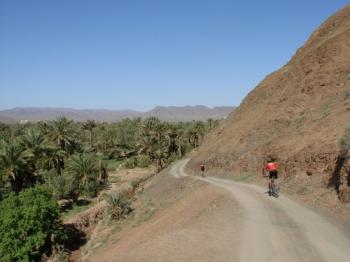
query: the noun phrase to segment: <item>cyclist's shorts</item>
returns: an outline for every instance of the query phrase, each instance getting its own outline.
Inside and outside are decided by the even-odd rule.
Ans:
[[[277,179],[278,178],[278,174],[277,170],[272,170],[274,171],[270,171],[269,174],[269,178],[271,179],[272,178]]]

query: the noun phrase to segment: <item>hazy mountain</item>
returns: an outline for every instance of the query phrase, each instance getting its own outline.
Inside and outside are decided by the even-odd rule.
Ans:
[[[0,122],[3,123],[13,123],[17,121],[13,119],[11,119],[11,118],[0,115]]]
[[[143,115],[147,117],[150,116],[154,116],[160,118],[161,120],[182,121],[201,120],[205,120],[209,118],[215,119],[219,119],[224,118],[233,111],[234,107],[219,107],[209,108],[205,106],[191,106],[179,107],[171,106],[167,107],[159,106]]]
[[[17,122],[25,120],[31,121],[50,120],[54,119],[60,116],[64,116],[75,121],[84,121],[90,119],[109,122],[120,120],[124,118],[145,117],[153,116],[158,117],[163,120],[174,121],[205,120],[209,118],[218,119],[225,118],[235,107],[220,107],[210,108],[203,106],[168,107],[161,107],[159,106],[148,112],[141,112],[130,110],[102,110],[59,108],[46,108],[28,107],[5,110],[0,111],[0,122],[3,118],[5,122],[10,122],[9,120],[17,121]]]

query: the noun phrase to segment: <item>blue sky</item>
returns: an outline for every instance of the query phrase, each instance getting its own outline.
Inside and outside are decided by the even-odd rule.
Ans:
[[[241,101],[264,77],[285,64],[316,28],[333,13],[346,5],[348,1],[325,1],[307,0],[281,1],[175,0],[112,1],[102,0],[64,0],[56,1],[0,0],[0,109],[24,106],[35,106],[148,110],[157,105],[238,105]]]

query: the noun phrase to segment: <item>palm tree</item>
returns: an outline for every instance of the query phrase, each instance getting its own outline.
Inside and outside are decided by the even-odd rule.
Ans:
[[[28,130],[27,130],[26,134],[23,137],[23,142],[22,142],[28,153],[30,153],[33,157],[32,166],[33,164],[33,170],[37,171],[38,165],[39,161],[40,162],[44,152],[45,148],[45,139],[43,134],[37,129],[32,128]]]
[[[99,127],[98,146],[99,150],[105,154],[108,154],[109,150],[114,148],[115,144],[115,139],[117,135],[116,131],[114,128],[107,124],[104,124]]]
[[[68,172],[74,176],[75,178],[79,180],[80,184],[84,186],[85,185],[89,182],[92,181],[97,181],[98,178],[100,173],[99,166],[97,162],[95,157],[91,154],[87,154],[81,153],[82,154],[77,154],[72,156],[69,161],[68,166]]]
[[[148,156],[148,158],[156,164],[159,172],[161,170],[169,157],[172,149],[174,136],[173,126],[172,125],[160,122],[158,118],[151,117],[145,120],[142,126],[143,132],[142,131],[143,136],[139,144],[139,154],[144,154]]]
[[[143,154],[149,156],[151,155],[152,151],[152,144],[153,144],[152,140],[150,136],[143,136],[140,140],[138,144],[138,155],[142,155]]]
[[[67,118],[63,117],[59,117],[54,121],[52,121],[48,127],[48,134],[49,140],[56,144],[59,147],[69,153],[72,154],[74,150],[75,142],[73,136],[74,132],[73,125],[73,121],[67,119]]]
[[[198,147],[203,139],[205,132],[205,126],[203,122],[201,121],[195,121],[192,126],[188,132],[188,136],[189,142],[194,148]]]
[[[183,123],[179,123],[176,129],[175,134],[175,141],[176,149],[178,157],[182,158],[184,149],[185,143],[185,138],[184,140],[185,132],[184,128],[182,124]]]
[[[5,124],[0,122],[0,139],[2,139],[9,138],[11,135],[11,129],[9,125]]]
[[[161,148],[159,148],[153,152],[153,159],[155,160],[157,168],[157,171],[160,172],[163,168],[167,161],[169,157],[168,153]]]
[[[14,192],[18,193],[22,190],[24,183],[29,182],[32,178],[33,173],[29,165],[28,165],[30,157],[31,157],[25,149],[17,140],[10,142],[2,140],[0,150],[0,171],[3,176],[10,180],[11,186]]]
[[[86,121],[83,125],[83,127],[84,129],[89,131],[90,135],[89,139],[90,145],[92,148],[93,140],[93,129],[97,126],[94,120],[90,120]]]
[[[122,146],[123,147],[128,148],[133,151],[136,151],[137,148],[138,140],[141,134],[141,123],[139,119],[135,119],[133,120],[129,119],[125,119],[115,125],[115,141],[118,146]]]
[[[43,121],[39,121],[37,124],[37,126],[41,133],[45,136],[47,136],[49,134],[50,128],[48,123]]]
[[[40,165],[41,167],[48,170],[55,169],[59,175],[60,174],[61,174],[64,168],[64,160],[66,153],[65,151],[53,144],[49,144],[44,147],[43,157],[41,158]]]
[[[157,136],[158,135],[161,128],[161,123],[159,119],[155,117],[150,117],[146,119],[143,122],[142,129],[143,127],[143,133],[147,135],[153,136]]]

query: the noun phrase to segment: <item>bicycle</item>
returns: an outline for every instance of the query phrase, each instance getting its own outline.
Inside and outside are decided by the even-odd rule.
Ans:
[[[201,176],[204,177],[205,177],[205,174],[206,168],[204,164],[204,163],[203,161],[200,167],[201,171]]]
[[[275,182],[275,178],[273,177],[270,178],[269,189],[269,195],[274,197],[277,198],[279,197],[279,189],[276,184]]]
[[[206,177],[205,172],[205,170],[201,170],[201,175],[203,178]]]

